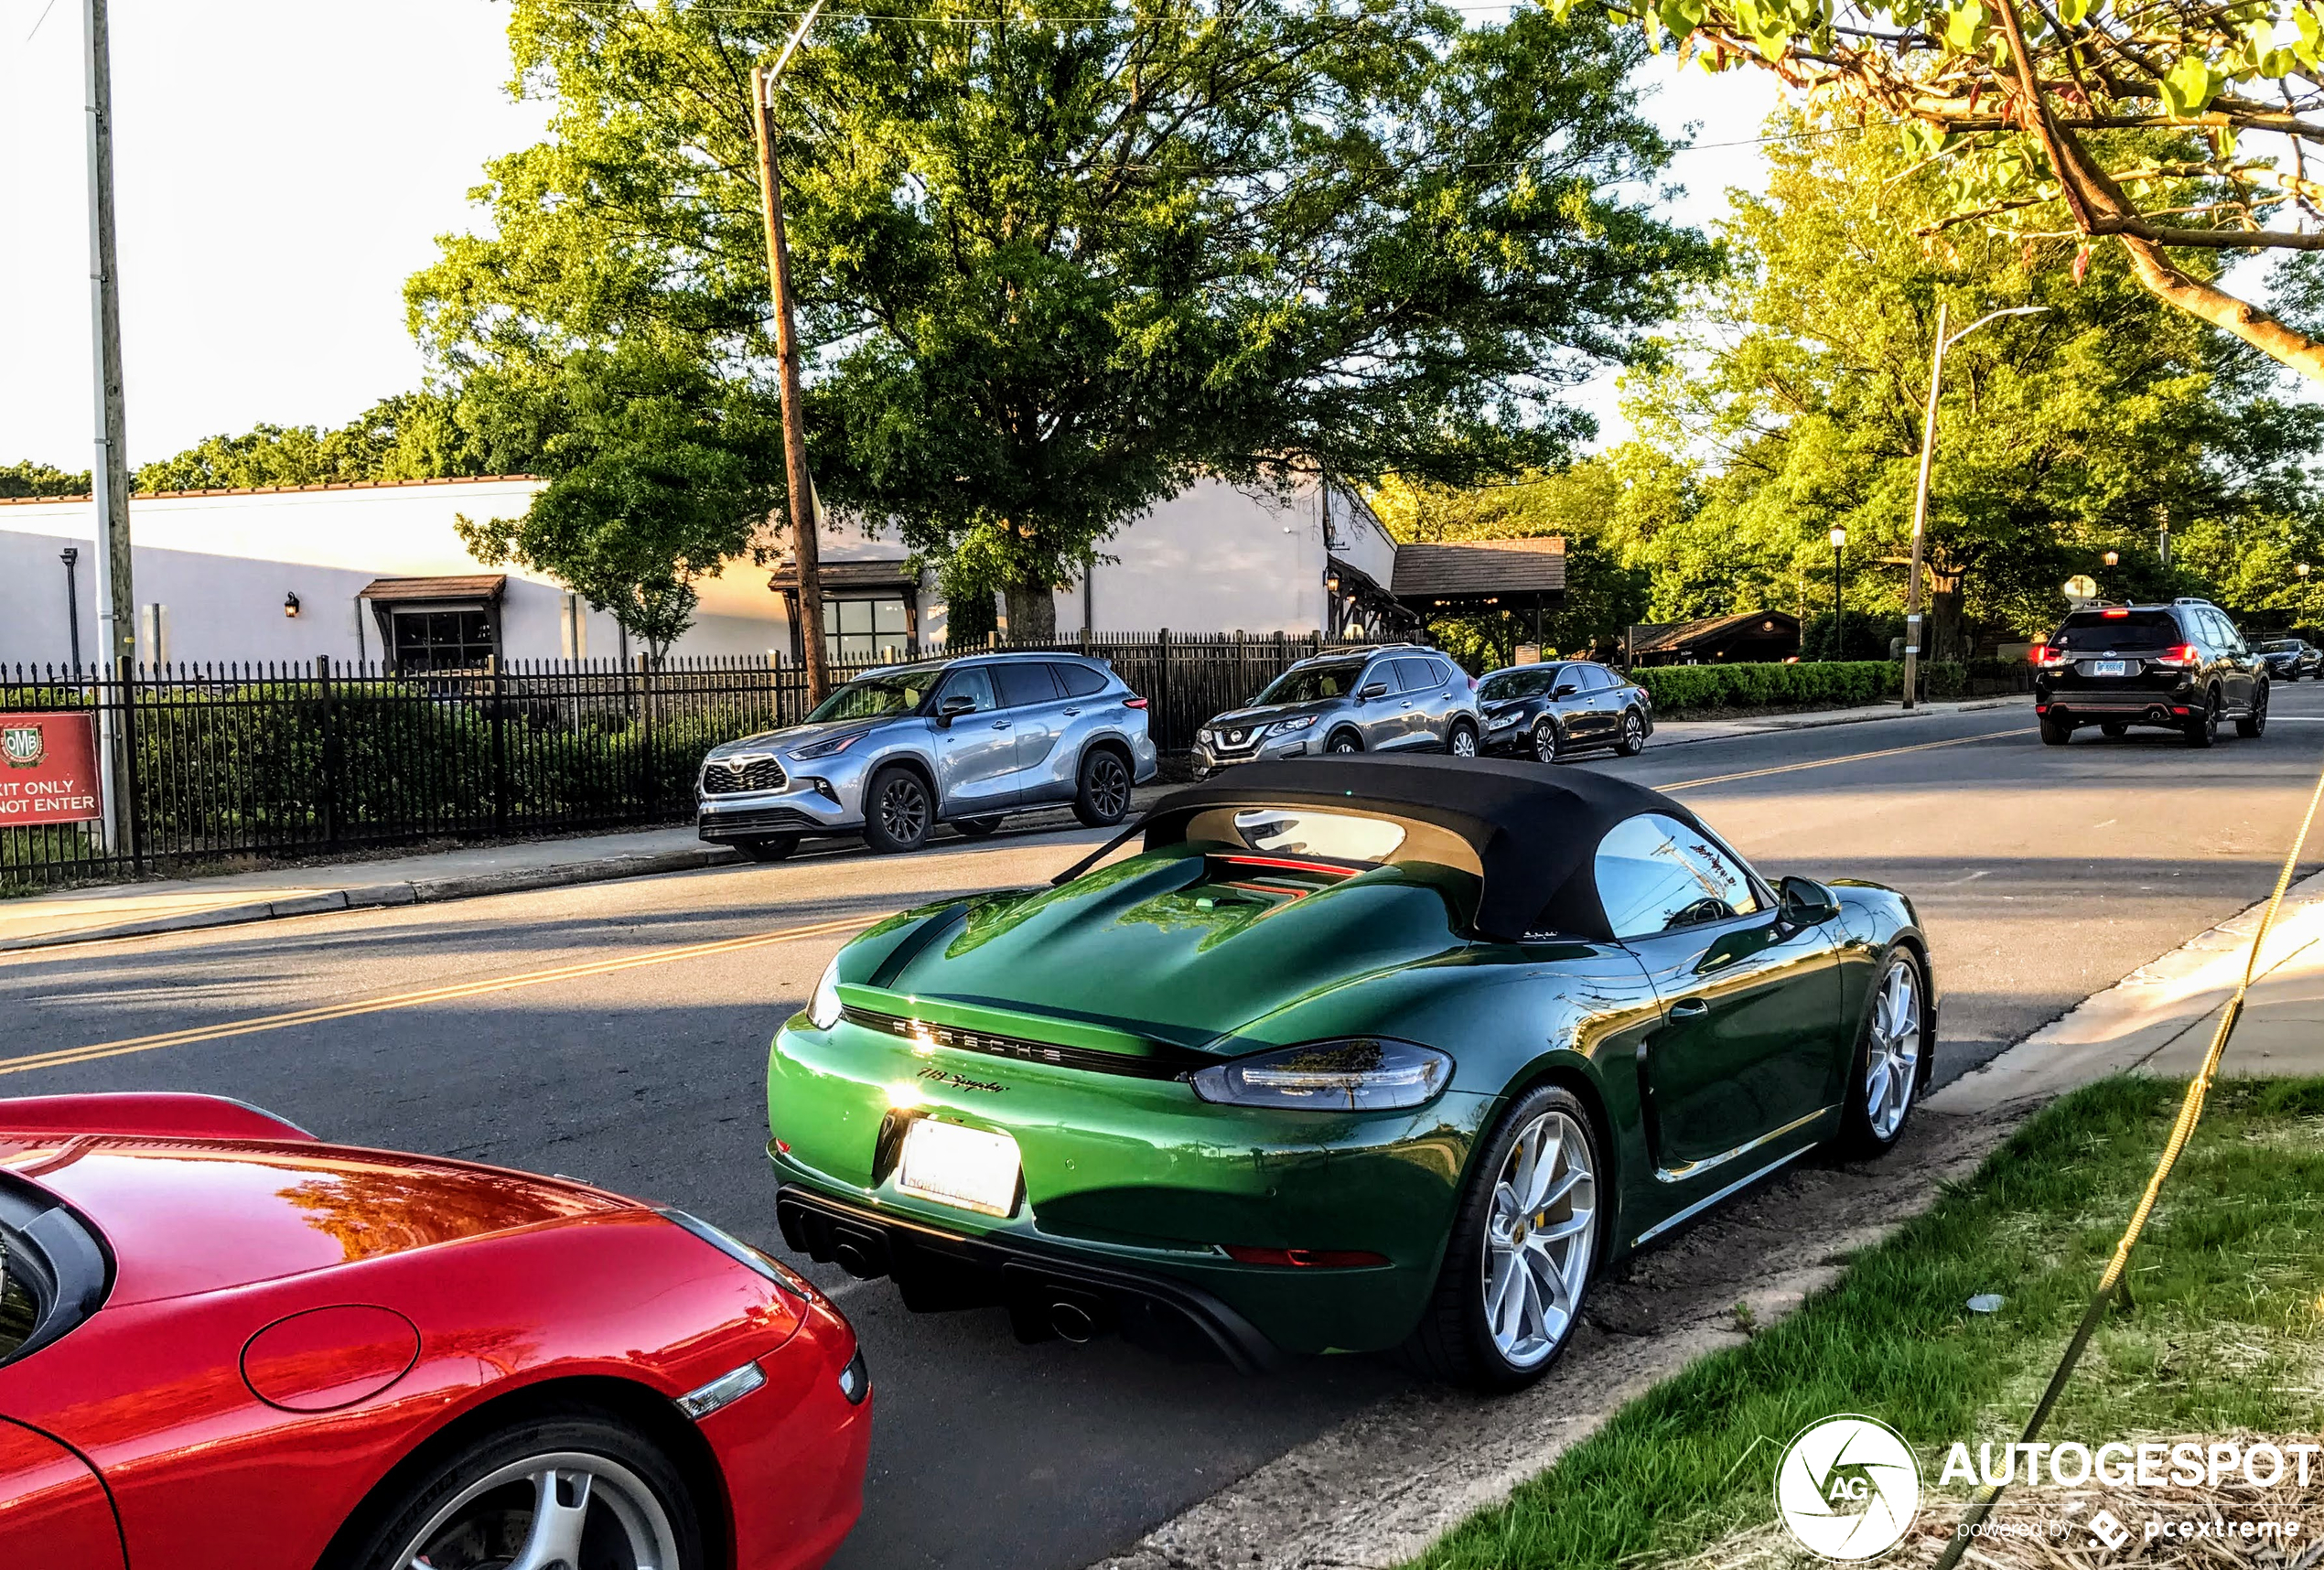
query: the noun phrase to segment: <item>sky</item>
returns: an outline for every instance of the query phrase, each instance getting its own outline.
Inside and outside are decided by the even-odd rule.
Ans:
[[[490,0],[112,0],[117,222],[129,457],[133,465],[166,457],[213,434],[243,432],[256,424],[339,425],[383,396],[418,385],[424,366],[404,325],[402,282],[435,257],[436,237],[479,221],[468,198],[488,159],[539,137],[545,110],[507,97],[506,7]],[[92,414],[81,0],[0,0],[0,465],[28,458],[78,470],[91,463]],[[1673,134],[1695,125],[1703,146],[1677,157],[1669,177],[1688,190],[1666,210],[1678,220],[1705,224],[1725,210],[1727,187],[1764,185],[1755,137],[1779,91],[1762,73],[1681,71],[1664,59],[1648,79],[1651,115]],[[1623,434],[1610,374],[1579,392],[1609,442]]]

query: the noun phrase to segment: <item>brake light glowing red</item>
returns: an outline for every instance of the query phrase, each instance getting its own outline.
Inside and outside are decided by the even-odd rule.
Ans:
[[[1385,1255],[1368,1251],[1256,1247],[1239,1245],[1224,1245],[1224,1253],[1240,1264],[1302,1268],[1350,1268],[1386,1265],[1389,1262]]]
[[[2052,669],[2063,666],[2070,661],[2069,651],[2060,647],[2037,643],[2030,651],[2034,664],[2046,669]]]
[[[1148,700],[1142,696],[1133,696],[1124,699],[1124,706],[1130,708],[1142,710],[1148,708]]]
[[[2192,666],[2200,661],[2200,652],[2192,643],[2183,643],[2166,650],[2157,657],[2157,663]]]
[[[2102,617],[2108,618],[2126,618],[2130,612],[2125,608],[2108,608],[2102,611]]]

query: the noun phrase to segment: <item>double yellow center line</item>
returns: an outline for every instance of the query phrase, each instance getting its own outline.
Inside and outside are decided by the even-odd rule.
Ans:
[[[449,1003],[527,987],[584,979],[637,968],[733,953],[771,944],[854,932],[885,918],[884,913],[821,921],[722,941],[666,948],[358,1001],[335,1004],[47,1052],[0,1059],[0,1075],[61,1067],[109,1058],[339,1020],[371,1014]],[[1678,781],[1659,788],[1674,791],[1929,750],[2022,734],[2011,729]]]
[[[340,1003],[87,1046],[0,1059],[0,1075],[47,1069],[239,1036],[328,1022],[374,1013],[453,1002],[520,988],[588,978],[641,967],[737,952],[774,943],[853,932],[885,918],[885,913],[808,924],[732,939],[656,950],[352,1002]]]

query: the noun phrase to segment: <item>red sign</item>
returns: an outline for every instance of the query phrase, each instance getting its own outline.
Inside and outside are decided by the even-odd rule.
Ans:
[[[104,817],[98,768],[94,716],[84,713],[0,714],[0,827],[101,820]]]

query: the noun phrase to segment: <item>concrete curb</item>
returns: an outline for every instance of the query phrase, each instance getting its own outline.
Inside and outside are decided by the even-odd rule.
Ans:
[[[1667,747],[1739,739],[1801,730],[1876,723],[2031,705],[2031,694],[2011,694],[2003,696],[1923,706],[1909,713],[1899,708],[1869,712],[1856,710],[1770,716],[1730,722],[1674,720],[1659,724],[1649,747]],[[1697,724],[1715,728],[1700,736],[1667,736],[1669,726]]]
[[[740,855],[728,847],[705,844],[683,850],[647,855],[633,854],[467,876],[353,886],[271,900],[256,899],[170,916],[156,917],[57,934],[0,940],[0,952],[21,952],[341,911],[424,904],[692,870],[739,862]]]

